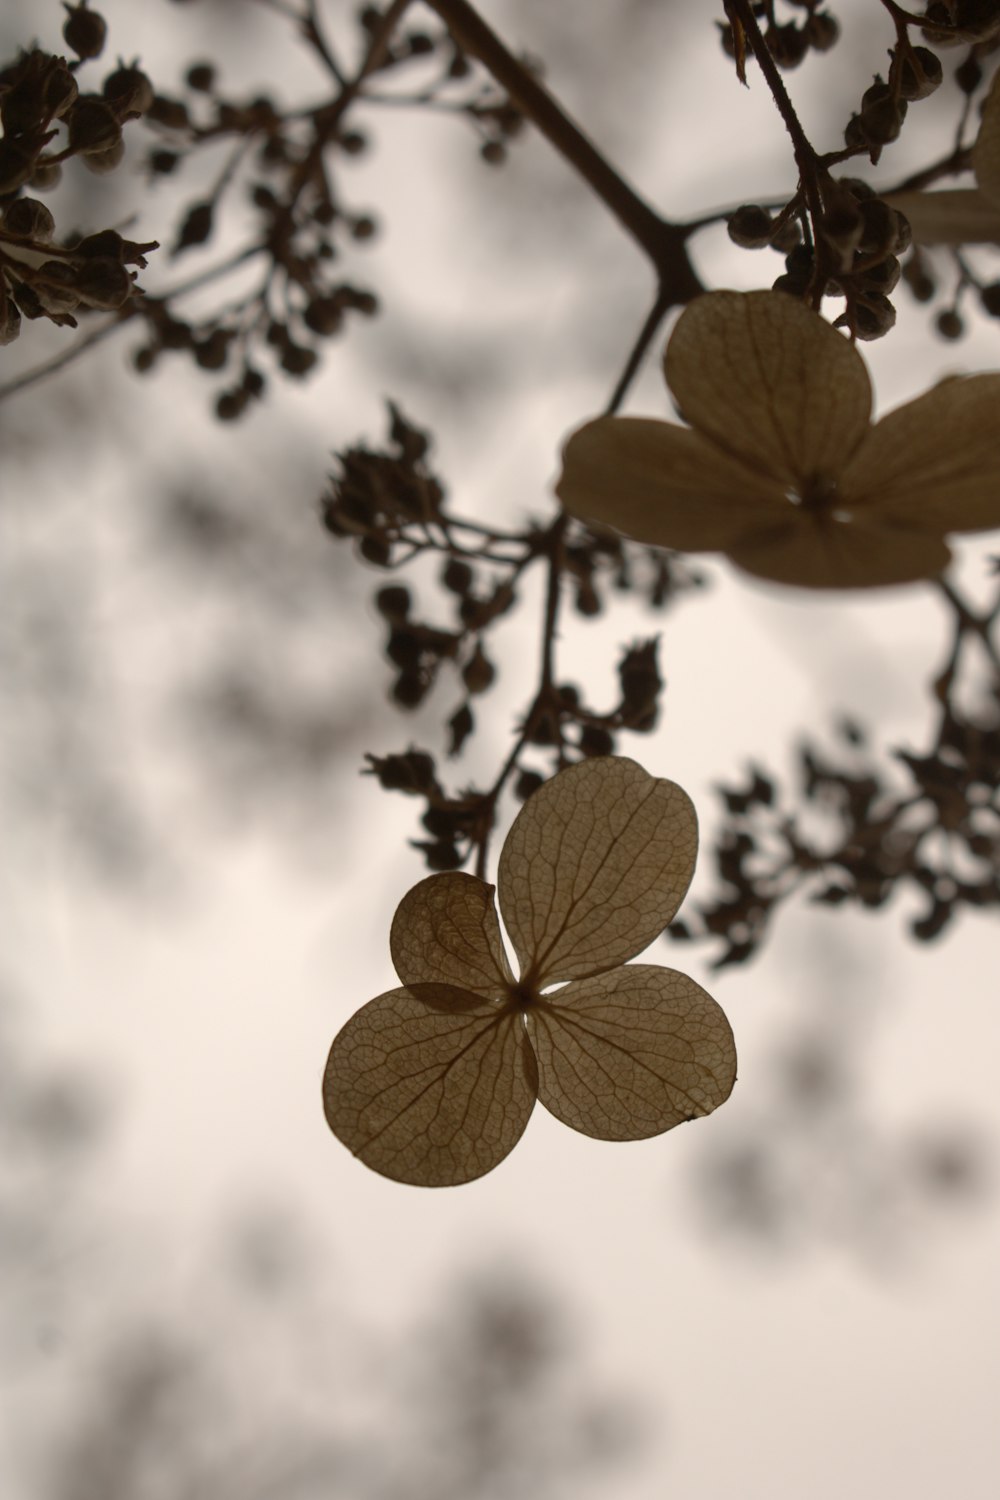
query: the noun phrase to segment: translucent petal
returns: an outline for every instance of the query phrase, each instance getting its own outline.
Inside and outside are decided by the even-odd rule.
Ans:
[[[921,397],[895,410],[876,424],[843,477],[842,490],[846,504],[861,507],[880,520],[939,535],[959,531],[991,530],[1000,526],[1000,374],[984,374],[946,380]]]
[[[563,451],[563,471],[555,490],[569,513],[591,525],[604,526],[636,541],[688,551],[724,551],[761,522],[780,518],[789,505],[782,489],[721,452],[693,431],[660,421],[635,418],[600,418],[572,434]]]
[[[972,150],[972,164],[979,188],[992,203],[1000,205],[1000,72],[994,78],[984,109],[977,139]]]
[[[975,189],[954,189],[939,191],[910,191],[889,195],[886,199],[890,206],[903,213],[909,222],[914,240],[920,245],[994,243],[1000,242],[1000,205],[989,200],[982,191]]]
[[[494,887],[468,873],[450,872],[430,876],[413,887],[399,902],[390,931],[390,949],[394,968],[403,984],[438,983],[453,985],[479,996],[502,1000],[513,977],[505,955],[494,900]]]
[[[736,1052],[731,1026],[718,1004],[690,978],[673,970],[647,965],[629,965],[590,979],[569,984],[527,1011],[527,1025],[538,1063],[538,1098],[551,1113],[573,1128],[593,1137],[611,1140],[634,1140],[656,1135],[684,1121],[710,1113],[728,1098],[736,1078]]]
[[[936,576],[947,566],[951,554],[940,538],[887,525],[859,524],[803,517],[799,522],[745,544],[729,553],[734,564],[756,577],[813,589],[839,589],[881,587]]]
[[[323,1100],[327,1123],[340,1140],[371,1169],[398,1181],[421,1186],[449,1186],[471,1181],[492,1169],[512,1150],[526,1127],[537,1093],[537,1068],[518,1012],[506,1010],[448,986],[423,986],[386,992],[362,1007],[339,1032],[330,1050],[323,1081]]]
[[[654,778],[636,763],[624,757],[604,757],[571,766],[540,788],[521,809],[505,841],[499,863],[498,885],[501,914],[520,963],[522,981],[538,986],[606,971],[641,951],[665,928],[681,903],[693,873],[697,848],[697,822],[693,806],[683,790],[668,780]]]
[[[785,488],[795,488],[814,477],[835,478],[866,433],[871,412],[871,387],[865,364],[853,346],[817,314],[788,294],[770,291],[743,293],[722,291],[705,294],[691,303],[680,317],[668,344],[665,362],[666,379],[686,420],[718,447]]]

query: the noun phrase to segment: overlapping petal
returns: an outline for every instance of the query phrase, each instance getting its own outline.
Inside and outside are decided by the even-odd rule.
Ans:
[[[872,395],[867,369],[856,349],[824,320],[796,299],[773,291],[744,293],[721,291],[698,297],[685,309],[670,338],[665,359],[666,380],[686,421],[721,451],[736,457],[755,472],[768,475],[784,488],[795,488],[815,474],[836,475],[869,429]]]
[[[934,534],[1000,528],[1000,374],[984,374],[946,380],[920,397],[891,412],[874,427],[842,476],[841,489],[847,507],[863,507],[889,524]]]
[[[636,964],[565,986],[526,1012],[526,1023],[538,1064],[538,1098],[560,1120],[582,1133],[605,1140],[636,1140],[656,1135],[682,1122],[711,1112],[728,1098],[736,1077],[736,1054],[731,1026],[718,1004],[689,977],[664,967]]]
[[[323,1079],[324,1112],[330,1128],[369,1168],[398,1181],[423,1186],[450,1186],[471,1181],[492,1169],[509,1153],[525,1129],[537,1095],[537,1066],[519,1014],[446,985],[418,985],[385,992],[361,1008],[337,1034],[330,1051]]]
[[[568,512],[592,525],[604,526],[640,542],[684,550],[726,551],[759,525],[762,514],[780,520],[788,508],[782,487],[716,448],[694,431],[659,421],[637,418],[599,418],[573,433],[563,451],[563,472],[555,489]]]
[[[765,532],[729,552],[730,561],[747,573],[766,580],[818,589],[833,589],[874,587],[910,582],[940,574],[950,561],[950,551],[940,538],[915,532],[904,532],[890,525],[844,523],[831,516],[820,520],[804,517],[772,532]]]
[[[438,983],[454,985],[482,997],[502,1001],[514,980],[505,954],[494,899],[494,887],[472,875],[459,871],[430,876],[416,885],[399,901],[390,932],[390,951],[395,971],[403,984]]]
[[[605,757],[570,766],[538,790],[521,809],[504,844],[499,863],[498,884],[500,911],[521,967],[521,980],[537,987],[603,972],[638,954],[666,927],[678,908],[693,875],[697,848],[697,819],[689,797],[671,781],[652,777],[639,764],[624,757]]]

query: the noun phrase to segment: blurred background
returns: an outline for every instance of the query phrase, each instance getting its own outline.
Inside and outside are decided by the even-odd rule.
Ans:
[[[493,1175],[450,1193],[406,1188],[369,1174],[326,1131],[318,1087],[330,1039],[357,1006],[392,984],[387,932],[398,899],[423,873],[412,806],[360,776],[365,754],[439,743],[447,686],[400,723],[371,596],[386,579],[322,531],[317,506],[335,449],[382,436],[387,396],[435,436],[434,462],[462,511],[516,522],[548,512],[561,437],[606,401],[653,291],[639,254],[544,142],[527,129],[498,170],[461,119],[389,106],[361,111],[368,148],[337,164],[339,190],[379,231],[357,247],[357,273],[377,288],[382,311],[330,346],[306,382],[279,381],[240,426],[213,420],[211,382],[180,359],[137,377],[128,326],[65,370],[0,402],[0,911],[0,1492],[33,1500],[462,1500],[518,1495],[840,1500],[845,1493],[993,1500],[997,1468],[998,1296],[996,946],[990,918],[965,914],[936,945],[914,946],[901,914],[788,909],[754,963],[713,974],[700,946],[650,953],[693,973],[729,1012],[741,1057],[741,1078],[727,1107],[693,1128],[627,1147],[584,1139],[537,1110],[523,1143]],[[796,736],[850,714],[892,745],[921,746],[930,721],[927,687],[947,649],[946,616],[928,588],[830,602],[742,579],[713,562],[707,587],[654,618],[629,601],[594,620],[566,619],[559,659],[604,702],[623,643],[661,629],[667,706],[656,735],[620,748],[687,787],[710,837],[717,785],[757,762],[788,768]],[[789,192],[791,155],[759,76],[740,88],[703,6],[486,0],[482,10],[514,49],[542,59],[555,93],[651,202],[676,219]],[[228,88],[309,104],[327,85],[281,8],[242,0],[106,0],[111,48],[175,92],[190,62],[213,58]],[[106,179],[66,170],[59,219],[171,243],[197,179],[149,183],[143,127],[132,129],[126,166]],[[815,143],[829,148],[893,35],[878,8],[843,3],[839,48],[787,76]],[[974,322],[962,344],[934,344],[926,312],[900,295],[897,333],[866,350],[882,410],[916,394],[944,372],[997,366],[996,323]],[[499,686],[467,759],[469,777],[498,764],[529,693],[541,603],[529,593],[502,637]],[[947,82],[875,181],[893,181],[949,144],[960,96]],[[696,264],[710,285],[767,286],[781,264],[736,251],[718,228],[696,240]],[[4,57],[33,40],[58,51],[62,10],[8,0],[0,27]],[[0,384],[65,347],[72,334],[35,323],[2,357]],[[344,57],[358,53],[354,8],[331,0],[321,11]],[[628,410],[665,413],[663,384],[650,358]],[[140,278],[151,293],[176,274],[162,254]],[[971,544],[957,564],[974,589],[983,553]]]

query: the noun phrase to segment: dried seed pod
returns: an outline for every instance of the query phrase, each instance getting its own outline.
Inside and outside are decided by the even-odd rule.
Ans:
[[[55,229],[55,220],[49,208],[39,200],[22,196],[7,205],[3,212],[3,229],[11,237],[45,243],[51,239]]]
[[[770,243],[774,225],[774,221],[769,211],[760,205],[754,204],[744,204],[731,215],[727,223],[727,230],[730,238],[738,247],[751,249],[767,247]]]
[[[88,8],[87,0],[81,0],[75,7],[64,0],[63,8],[68,14],[62,30],[63,37],[70,49],[82,60],[95,58],[103,51],[107,34],[107,23],[99,13]]]
[[[809,46],[817,52],[825,52],[831,49],[839,38],[840,27],[835,17],[827,11],[813,11],[807,18],[804,24],[803,33]]]
[[[108,173],[116,169],[124,159],[125,151],[124,139],[122,139],[113,145],[100,151],[94,151],[82,154],[81,159],[86,169],[96,174]]]
[[[133,282],[131,275],[119,261],[110,257],[84,259],[77,267],[75,283],[81,302],[96,309],[115,310],[121,307],[132,292]]]
[[[857,274],[856,281],[858,288],[866,293],[875,291],[883,295],[889,295],[899,282],[901,274],[900,261],[894,256],[888,256],[884,260],[866,268]]]
[[[964,321],[956,309],[947,309],[939,313],[935,321],[936,330],[941,337],[949,341],[954,341],[960,339],[966,331]]]
[[[942,65],[935,53],[924,47],[916,46],[903,53],[900,63],[899,89],[901,97],[905,100],[913,102],[929,97],[941,84],[943,77]]]
[[[893,329],[896,319],[896,310],[887,297],[876,292],[859,294],[852,302],[850,311],[853,315],[853,329],[858,339],[872,341],[882,337]],[[845,313],[833,326],[851,326],[849,315]]]
[[[67,118],[68,142],[70,152],[82,154],[107,151],[122,141],[121,126],[112,107],[105,99],[96,95],[81,95],[69,110]]]
[[[135,65],[121,65],[105,79],[102,92],[120,119],[140,116],[146,114],[153,104],[154,94],[153,86],[148,76]]]

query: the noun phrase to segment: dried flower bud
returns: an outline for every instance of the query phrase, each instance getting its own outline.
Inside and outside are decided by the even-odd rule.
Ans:
[[[213,225],[214,210],[211,202],[206,201],[195,204],[189,209],[184,221],[174,251],[175,255],[183,250],[206,242],[211,236]]]
[[[82,154],[81,159],[86,169],[96,174],[108,173],[116,169],[124,159],[125,151],[124,139],[120,139],[116,144],[99,151],[93,151]]]
[[[586,725],[581,729],[579,748],[586,757],[594,757],[614,754],[615,744],[614,737],[610,730],[602,726]]]
[[[121,126],[112,107],[98,95],[83,95],[77,100],[69,111],[67,119],[69,148],[71,152],[83,154],[107,151],[122,141]]]
[[[965,323],[956,309],[948,309],[943,311],[936,317],[935,324],[937,331],[941,337],[949,341],[959,340],[965,332]]]
[[[919,101],[929,96],[940,86],[943,76],[942,66],[936,54],[924,47],[916,46],[903,53],[900,65],[900,76],[899,85],[901,98],[908,101]]]
[[[473,570],[467,562],[458,558],[451,558],[442,570],[441,581],[444,588],[457,595],[463,597],[468,594],[473,584],[474,578]]]
[[[882,261],[868,267],[857,274],[856,281],[859,289],[865,292],[877,292],[883,295],[890,295],[900,280],[901,272],[900,261],[894,256],[888,256]]]
[[[483,652],[481,644],[477,643],[474,653],[462,670],[463,681],[470,694],[478,694],[488,690],[495,678],[495,668]]]
[[[211,93],[215,85],[216,71],[214,65],[208,62],[199,62],[190,66],[185,76],[185,80],[189,88],[197,92]]]
[[[381,615],[392,624],[400,624],[408,618],[411,602],[410,591],[404,585],[388,585],[378,590],[375,597],[376,607]]]
[[[37,153],[37,144],[28,139],[4,137],[0,141],[0,197],[15,193],[30,180],[35,167],[35,160]]]
[[[153,104],[154,94],[153,86],[148,76],[136,66],[121,65],[105,79],[102,92],[115,111],[119,119],[136,117],[146,114]]]
[[[21,315],[12,298],[8,295],[5,281],[0,277],[0,346],[4,346],[16,340],[21,330]]]
[[[794,22],[769,26],[765,32],[765,39],[769,51],[779,67],[790,70],[798,66],[807,54],[810,44],[804,30],[800,30]]]
[[[879,148],[896,140],[900,135],[907,108],[904,100],[894,98],[888,85],[877,79],[863,96],[861,113],[859,117],[861,130],[866,143],[873,148]]]
[[[28,179],[28,185],[37,191],[46,191],[57,187],[62,177],[62,168],[61,164],[48,158],[43,154],[35,161],[33,169]]]
[[[79,305],[80,295],[75,283],[75,269],[64,261],[50,260],[40,265],[34,275],[32,284],[41,305],[49,314],[61,314],[72,313]]]
[[[522,770],[519,774],[513,788],[515,796],[523,802],[529,799],[544,783],[544,779],[539,773],[532,770]]]
[[[814,11],[807,18],[804,24],[804,35],[809,46],[817,52],[825,52],[831,49],[839,38],[840,30],[839,24],[831,13],[824,11]]]
[[[46,79],[45,94],[47,115],[51,118],[62,118],[77,100],[79,96],[79,87],[74,76],[63,58],[54,58]]]
[[[48,207],[39,200],[27,197],[19,198],[8,204],[3,212],[3,230],[12,237],[45,243],[51,239],[55,229],[54,217]]]
[[[764,207],[754,204],[744,204],[731,215],[727,224],[727,229],[730,239],[741,248],[764,248],[770,244],[774,223],[772,216]]]
[[[131,275],[117,259],[99,257],[82,261],[77,267],[76,285],[81,301],[94,308],[104,310],[115,310],[121,307],[132,292],[133,282]]]
[[[67,19],[63,26],[62,35],[68,46],[81,59],[90,59],[98,57],[104,48],[107,34],[107,23],[99,13],[88,8],[87,0],[80,0],[80,4],[75,6],[69,4],[64,0],[63,8],[67,13]]]
[[[851,327],[857,338],[866,341],[873,341],[890,332],[896,321],[896,310],[888,298],[876,292],[861,294],[855,298],[850,310],[853,315],[853,325],[848,313],[843,314],[833,325]]]

